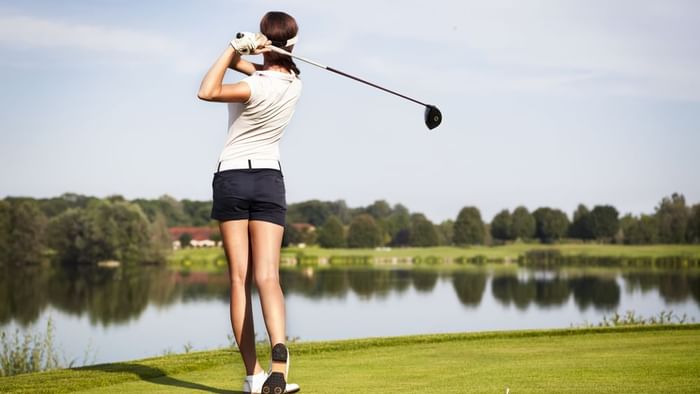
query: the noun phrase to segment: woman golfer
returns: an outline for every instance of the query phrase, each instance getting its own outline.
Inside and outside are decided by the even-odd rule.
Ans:
[[[285,185],[280,162],[279,142],[294,112],[302,87],[298,70],[292,59],[269,51],[268,46],[273,45],[292,51],[298,29],[295,19],[284,12],[270,12],[264,15],[260,23],[260,33],[239,33],[206,74],[201,84],[198,96],[202,100],[228,103],[228,134],[213,177],[213,203],[211,218],[218,220],[228,264],[231,288],[230,295],[230,316],[233,330],[247,373],[243,386],[243,392],[271,394],[299,392],[299,385],[287,384],[290,358],[285,343],[285,310],[284,299],[279,280],[279,260],[286,213]],[[265,323],[272,348],[269,372],[263,370],[256,357],[251,298],[251,280],[257,285]],[[247,75],[241,82],[231,84],[221,83],[228,67]],[[251,63],[240,58],[244,54],[263,54],[263,65]]]

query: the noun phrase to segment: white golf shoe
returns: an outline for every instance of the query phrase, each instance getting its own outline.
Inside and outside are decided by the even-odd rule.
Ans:
[[[254,375],[250,375],[246,376],[243,386],[242,391],[247,394],[260,394],[264,383],[268,375],[264,370],[259,373]]]
[[[269,375],[265,371],[261,371],[261,372],[255,375],[250,375],[246,376],[243,386],[243,392],[247,394],[261,394],[263,385]],[[297,384],[291,383],[286,384],[284,393],[296,393],[300,391],[300,386]]]

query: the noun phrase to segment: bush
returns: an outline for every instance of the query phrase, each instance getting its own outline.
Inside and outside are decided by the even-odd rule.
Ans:
[[[0,335],[0,376],[10,376],[24,373],[35,372],[52,369],[59,368],[60,364],[54,341],[54,327],[52,319],[48,318],[46,335],[26,333],[20,335],[19,328],[15,331],[14,335],[10,336],[3,331]]]

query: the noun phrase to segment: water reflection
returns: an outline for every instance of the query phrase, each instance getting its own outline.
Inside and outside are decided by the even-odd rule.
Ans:
[[[481,301],[486,285],[487,276],[485,271],[455,271],[452,276],[452,283],[454,288],[461,303],[466,306],[478,306]]]
[[[456,298],[464,307],[473,308],[482,304],[487,287],[498,304],[524,310],[533,307],[540,309],[556,308],[567,304],[571,298],[580,311],[590,308],[602,311],[615,310],[620,304],[623,291],[627,293],[657,294],[665,303],[678,303],[693,300],[700,305],[700,273],[696,271],[630,271],[608,270],[603,273],[593,274],[569,270],[541,272],[522,269],[503,272],[494,272],[484,269],[439,270],[422,268],[418,269],[331,268],[317,269],[307,267],[280,271],[284,293],[318,301],[344,299],[351,294],[364,301],[397,296],[399,300],[409,292],[429,298],[442,281],[452,285]],[[192,301],[212,300],[228,304],[228,281],[226,272],[216,273],[175,272],[156,266],[123,267],[116,269],[92,267],[21,267],[5,266],[0,268],[0,326],[14,321],[23,326],[35,322],[47,307],[51,306],[72,315],[87,315],[91,323],[106,326],[123,323],[139,317],[149,305],[163,306]]]

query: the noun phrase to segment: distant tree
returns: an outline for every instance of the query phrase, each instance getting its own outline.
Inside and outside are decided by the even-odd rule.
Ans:
[[[409,242],[411,246],[423,247],[434,246],[438,245],[438,236],[433,223],[422,214],[417,213],[412,215],[411,220],[411,226]]]
[[[370,215],[377,220],[385,218],[389,216],[392,212],[391,206],[384,200],[377,200],[370,205],[366,207],[365,211]]]
[[[568,231],[570,237],[573,238],[585,240],[595,239],[593,218],[588,208],[583,204],[579,204],[573,216],[573,220]]]
[[[454,231],[454,221],[450,219],[445,220],[436,226],[436,230],[438,235],[438,245],[452,245],[453,241]]]
[[[187,214],[186,215],[182,202],[181,202],[166,194],[161,196],[156,200],[137,199],[132,202],[136,203],[151,221],[155,220],[157,214],[162,214],[168,224],[168,227],[179,226],[192,226],[191,219]]]
[[[2,225],[9,227],[9,232],[7,238],[8,245],[5,253],[7,260],[13,263],[34,263],[39,262],[46,247],[46,242],[45,233],[47,221],[36,200],[24,198],[10,200],[6,208],[9,214],[4,220],[8,222]]]
[[[669,198],[664,197],[657,208],[655,214],[657,221],[659,232],[659,238],[662,243],[682,243],[686,242],[686,236],[689,217],[689,212],[683,195],[675,193]]]
[[[58,260],[65,263],[76,263],[83,262],[81,254],[90,242],[88,236],[84,216],[84,209],[80,208],[70,208],[50,220],[47,227],[47,236],[49,246],[56,252]]]
[[[347,241],[348,246],[352,248],[372,248],[380,245],[382,240],[380,230],[372,216],[368,214],[360,214],[354,218],[349,227]]]
[[[619,213],[615,207],[608,205],[601,206],[595,206],[590,213],[593,236],[599,240],[611,240],[619,230]]]
[[[210,232],[209,239],[215,242],[218,242],[222,241],[222,238],[220,230],[218,226],[216,225],[211,225],[210,223]]]
[[[494,239],[503,240],[509,240],[514,239],[512,232],[512,217],[510,213],[507,209],[504,209],[495,216],[494,217],[491,223],[490,230],[491,235]]]
[[[300,231],[299,231],[287,221],[284,227],[284,230],[282,244],[284,246],[289,246],[298,244],[302,242],[302,235]]]
[[[55,251],[59,260],[69,263],[90,263],[112,259],[124,262],[140,262],[150,259],[153,255],[153,247],[151,231],[151,225],[139,206],[128,202],[101,200],[90,203],[86,209],[70,209],[52,219],[49,224],[50,244]]]
[[[182,248],[191,247],[192,235],[186,232],[183,232],[178,239]]]
[[[565,236],[569,225],[569,220],[565,213],[558,209],[552,209],[545,206],[534,211],[533,214],[536,224],[536,236],[543,242],[553,242]]]
[[[482,244],[484,241],[485,230],[483,220],[482,222],[480,211],[475,207],[464,207],[459,213],[454,225],[454,233],[453,240],[456,245],[478,244]]]
[[[288,220],[292,223],[309,223],[316,227],[320,227],[325,223],[327,219],[332,213],[329,204],[316,199],[288,205],[287,214]]]
[[[525,206],[520,206],[515,209],[512,214],[511,234],[514,239],[522,239],[524,240],[533,238],[535,235],[535,219]]]
[[[400,204],[395,204],[390,215],[385,220],[386,229],[391,237],[390,244],[396,246],[403,246],[408,245],[408,237],[410,230],[410,214],[408,209],[404,206]]]
[[[159,213],[149,225],[150,241],[150,252],[144,256],[150,261],[164,261],[165,257],[169,254],[172,249],[172,243],[165,216]]]
[[[339,218],[341,222],[345,225],[349,225],[350,221],[352,220],[351,211],[344,200],[335,200],[337,201],[327,202],[326,204],[329,210],[331,215],[334,215]]]
[[[658,227],[656,217],[649,215],[642,215],[638,218],[628,215],[621,219],[621,225],[624,236],[624,242],[627,244],[653,244],[658,242]]]
[[[319,230],[318,238],[318,242],[321,247],[328,248],[340,248],[345,247],[346,243],[345,236],[345,231],[342,223],[336,215],[331,215]]]
[[[696,204],[692,206],[687,228],[687,235],[686,239],[690,242],[695,243],[700,243],[700,204]]]
[[[9,249],[11,244],[10,236],[11,228],[11,208],[9,203],[4,200],[0,200],[0,264],[8,262],[10,257]]]
[[[103,199],[105,200],[112,203],[117,202],[126,202],[126,200],[124,196],[119,194],[114,194],[106,197]]]
[[[210,201],[195,201],[186,199],[181,201],[184,214],[186,215],[188,219],[189,225],[196,226],[207,226],[210,221],[211,205],[212,205]]]
[[[60,196],[46,199],[41,199],[37,200],[40,208],[47,218],[52,218],[71,208],[84,208],[92,201],[99,200],[95,197],[91,197],[72,193],[65,193]]]
[[[410,245],[410,229],[408,228],[404,228],[400,230],[399,230],[396,235],[392,238],[392,240],[390,244],[393,246],[406,246]]]

